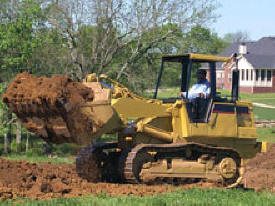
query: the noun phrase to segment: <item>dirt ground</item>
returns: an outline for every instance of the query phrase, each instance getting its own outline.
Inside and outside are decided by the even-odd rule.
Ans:
[[[6,159],[0,158],[0,198],[3,199],[21,197],[27,197],[33,199],[47,199],[59,197],[74,197],[91,194],[98,194],[103,193],[111,195],[139,195],[137,196],[153,195],[176,190],[183,188],[198,187],[203,188],[207,188],[215,186],[213,183],[195,183],[176,186],[170,184],[154,185],[115,184],[111,183],[90,183],[85,180],[80,178],[76,173],[74,164],[63,164],[43,163],[37,164],[24,161],[10,161]]]
[[[257,191],[261,191],[264,189],[266,189],[272,192],[275,192],[275,144],[273,144],[267,153],[258,153],[255,158],[254,158],[247,164],[246,168],[246,172],[244,178],[244,185],[247,187],[253,188]]]
[[[206,188],[221,187],[213,183],[204,182],[176,185],[169,184],[145,185],[124,184],[102,183],[90,183],[78,176],[75,169],[75,165],[71,164],[65,164],[43,163],[37,164],[24,161],[10,161],[6,159],[0,158],[0,198],[4,199],[8,198],[27,197],[34,199],[47,199],[59,197],[74,197],[91,194],[98,194],[103,193],[111,195],[136,195],[141,196],[150,195],[154,195],[174,190],[191,188],[193,187]],[[263,189],[267,189],[272,192],[275,192],[275,145],[273,145],[268,153],[264,154],[258,154],[247,166],[247,170],[244,181],[245,187],[254,189],[257,191],[262,191]]]

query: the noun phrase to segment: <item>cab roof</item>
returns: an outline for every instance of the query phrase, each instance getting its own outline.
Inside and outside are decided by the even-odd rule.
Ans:
[[[185,61],[191,59],[195,62],[229,62],[231,58],[230,57],[226,57],[210,55],[201,54],[187,53],[188,54],[172,55],[163,55],[161,59],[167,62],[180,62]]]

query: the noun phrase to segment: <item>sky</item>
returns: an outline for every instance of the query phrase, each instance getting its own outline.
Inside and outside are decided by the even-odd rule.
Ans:
[[[217,32],[220,37],[222,37],[227,33],[233,33],[239,31],[245,31],[248,33],[251,40],[257,40],[265,36],[275,36],[275,0],[219,0],[220,6],[216,12],[220,16],[217,20],[212,26],[215,32]]]

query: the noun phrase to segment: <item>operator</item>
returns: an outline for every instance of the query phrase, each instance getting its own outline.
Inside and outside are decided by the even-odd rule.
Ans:
[[[210,93],[210,83],[207,81],[206,76],[206,70],[199,69],[197,73],[197,83],[195,84],[189,89],[188,94],[188,98],[189,100],[193,100],[197,98],[201,98],[205,99],[208,98],[208,97]],[[180,92],[180,96],[184,98],[186,98],[186,92]]]

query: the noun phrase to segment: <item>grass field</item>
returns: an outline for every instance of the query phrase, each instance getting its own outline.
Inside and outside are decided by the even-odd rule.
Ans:
[[[258,140],[259,141],[263,141],[275,143],[275,128],[257,128]]]
[[[49,158],[46,156],[33,156],[21,155],[13,154],[9,154],[7,155],[3,155],[1,156],[7,159],[16,161],[21,160],[25,160],[29,162],[37,163],[44,162],[61,163],[74,163],[75,161],[75,157],[70,156],[68,157],[59,157]]]
[[[95,206],[108,206],[112,205],[127,206],[141,206],[145,205],[156,206],[169,206],[167,205],[176,206],[195,206],[199,205],[206,206],[243,206],[270,206],[275,205],[275,195],[264,192],[262,193],[258,193],[251,191],[246,191],[239,189],[201,189],[193,188],[195,189],[181,190],[177,191],[155,196],[141,197],[132,196],[122,197],[121,196],[113,197],[104,194],[95,196],[90,196],[78,198],[60,198],[54,199],[47,201],[42,201],[36,200],[24,199],[9,201],[2,202],[2,205],[61,205],[72,206],[76,205]]]
[[[254,115],[256,120],[275,120],[275,109],[267,108],[259,107],[255,107],[255,106],[253,107],[254,111]]]
[[[257,98],[250,99],[250,101],[259,103],[263,103],[268,105],[271,106],[275,106],[275,96],[274,99],[267,99],[269,98],[265,99],[261,99]]]

